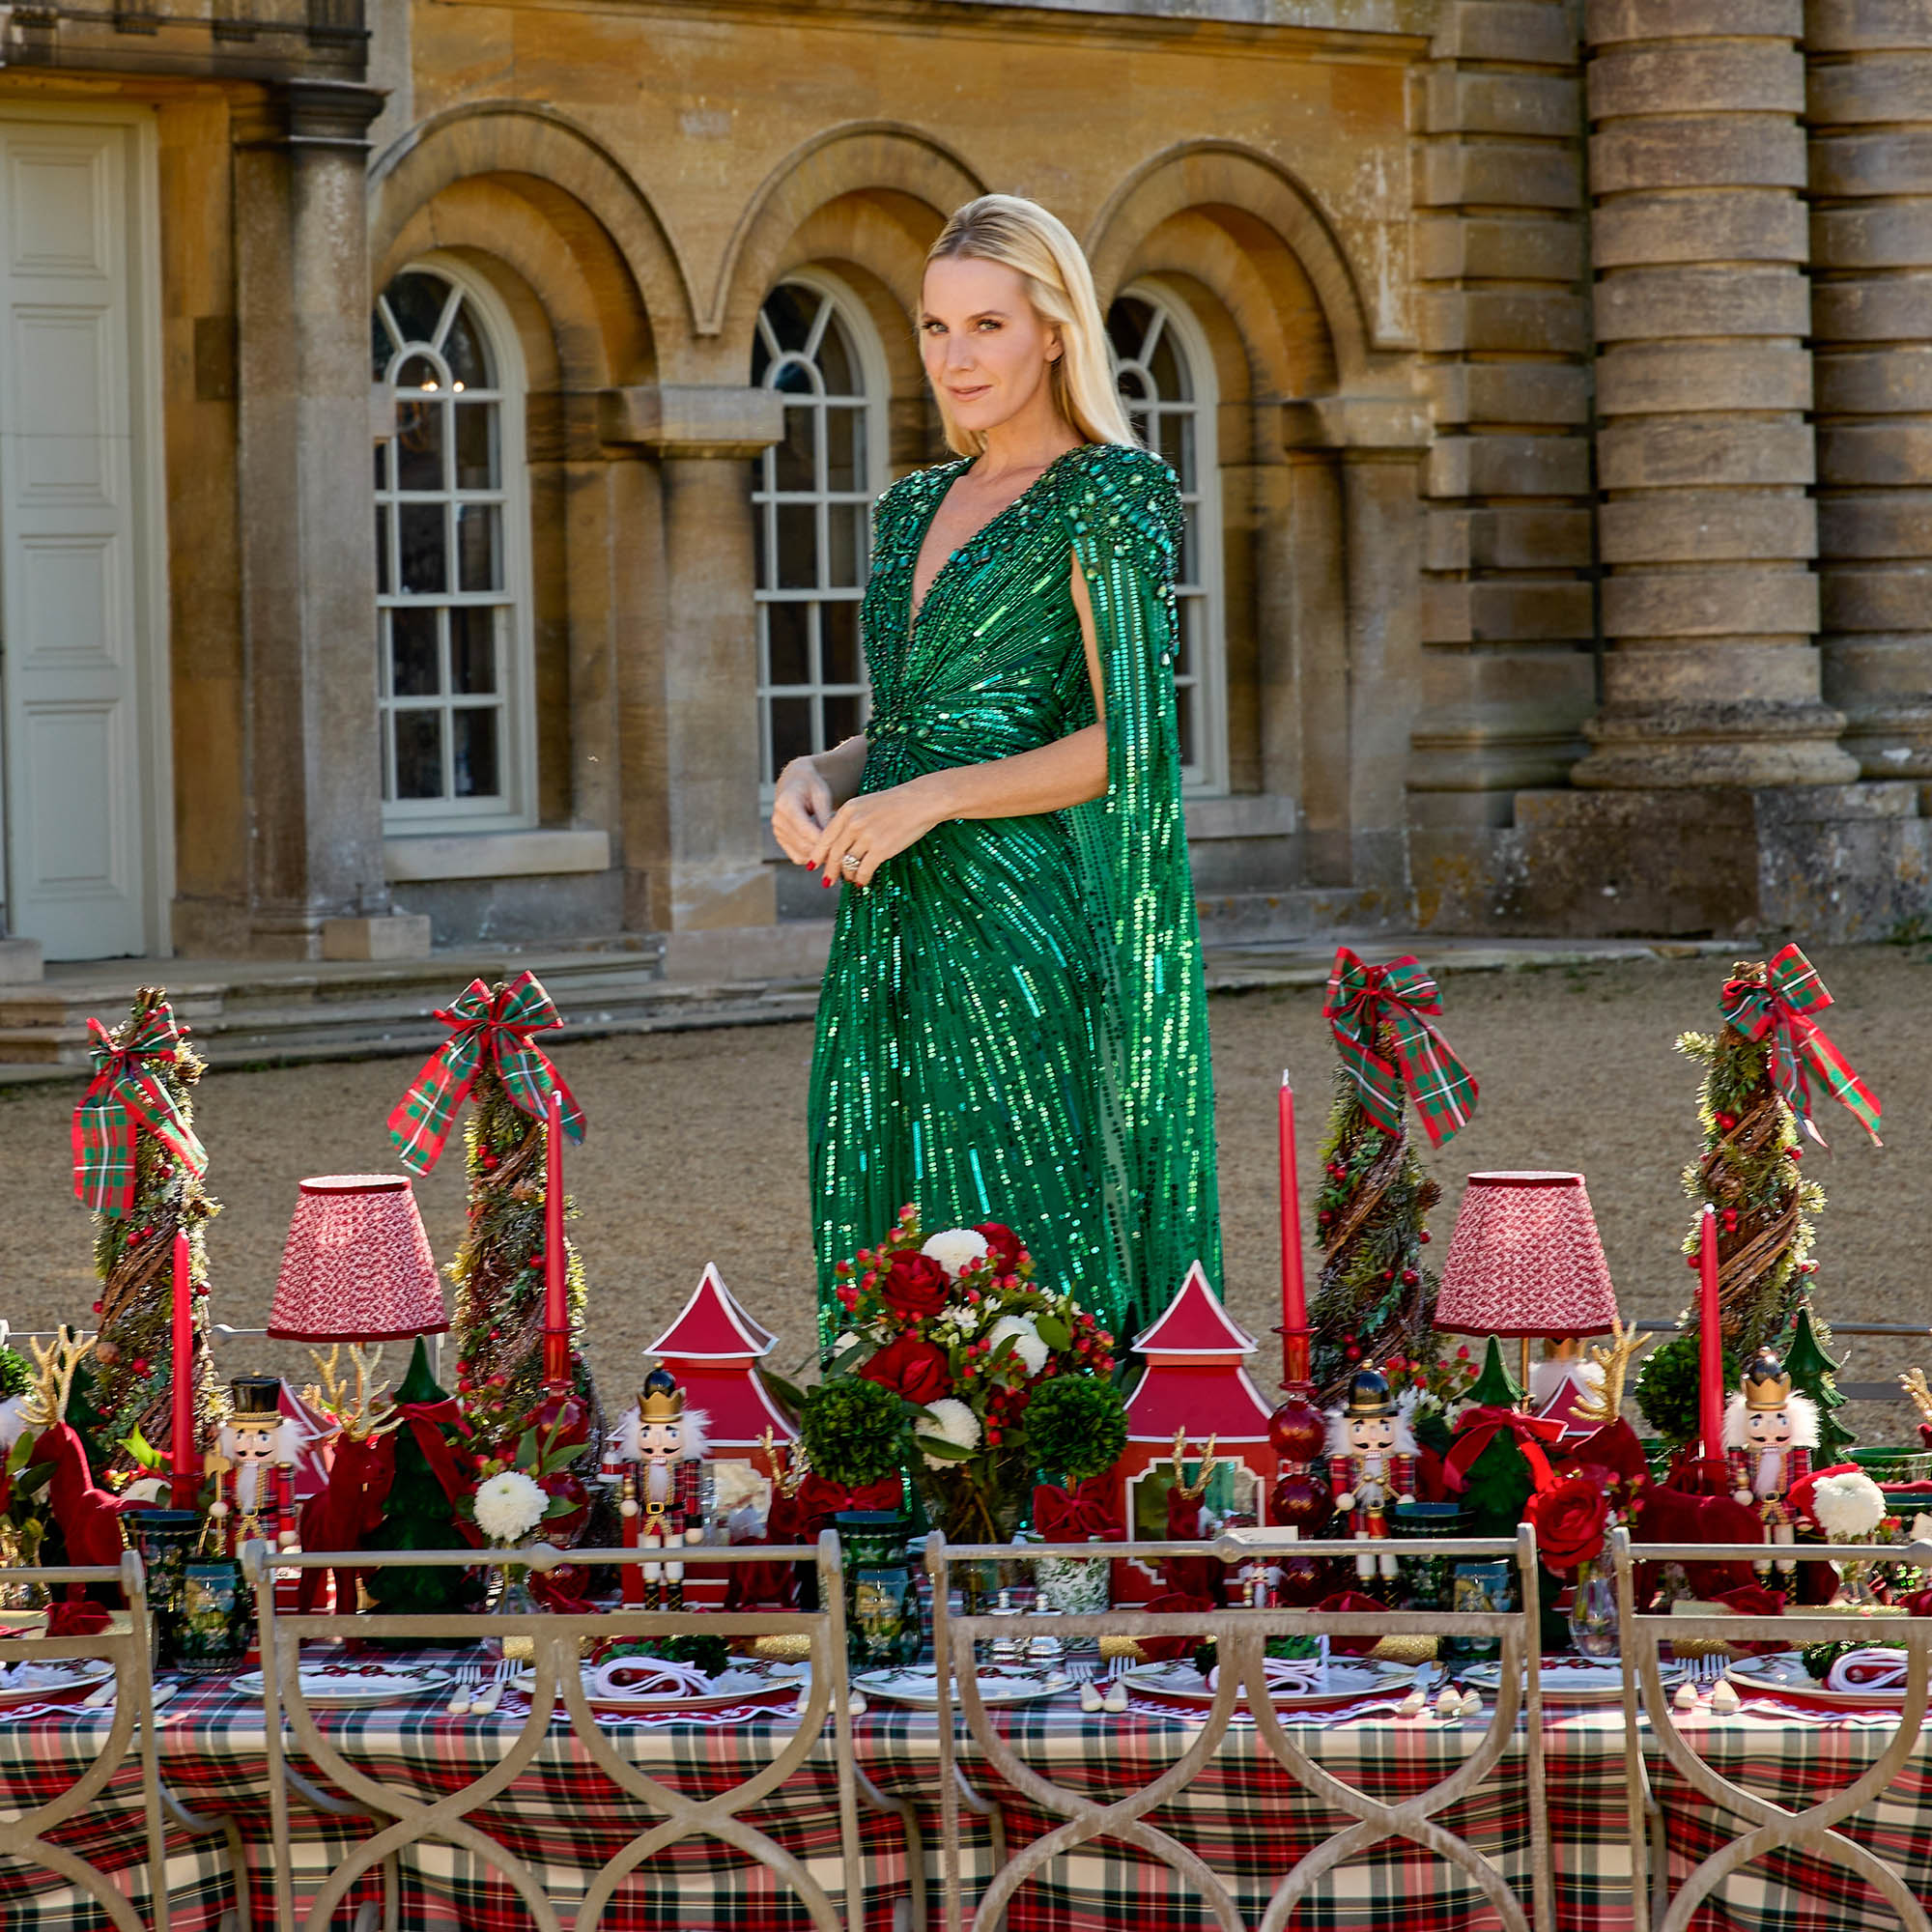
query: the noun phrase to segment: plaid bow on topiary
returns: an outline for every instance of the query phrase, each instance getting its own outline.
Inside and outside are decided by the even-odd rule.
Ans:
[[[164,1000],[147,1012],[121,1042],[96,1018],[89,1018],[95,1077],[74,1110],[71,1137],[75,1194],[89,1208],[116,1219],[132,1212],[135,1199],[135,1139],[143,1125],[197,1179],[206,1174],[208,1154],[156,1069],[175,1062],[182,1038],[170,1008]]]
[[[1363,1109],[1384,1133],[1395,1135],[1401,1123],[1405,1084],[1433,1145],[1439,1147],[1471,1119],[1478,1092],[1476,1081],[1441,1037],[1423,1016],[1442,1010],[1435,981],[1412,956],[1403,956],[1383,966],[1369,966],[1346,947],[1340,947],[1331,969],[1322,1015],[1330,1022],[1341,1056],[1357,1088]],[[1385,1024],[1392,1061],[1378,1049],[1378,1030]]]
[[[451,1008],[435,1014],[452,1028],[450,1037],[427,1061],[388,1119],[388,1127],[402,1162],[418,1174],[427,1174],[440,1158],[458,1110],[473,1084],[488,1053],[514,1105],[541,1121],[546,1116],[552,1088],[558,1095],[561,1125],[571,1140],[582,1140],[586,1121],[567,1085],[530,1035],[563,1025],[553,1002],[534,975],[526,971],[494,993],[481,980],[473,980]]]
[[[1796,945],[1788,945],[1764,967],[1741,968],[1723,987],[1721,1005],[1725,1020],[1753,1042],[1773,1035],[1770,1072],[1773,1085],[1798,1121],[1822,1147],[1824,1139],[1811,1119],[1807,1065],[1819,1075],[1834,1097],[1847,1107],[1876,1145],[1883,1145],[1876,1128],[1882,1110],[1880,1102],[1809,1015],[1833,1004],[1814,967]]]

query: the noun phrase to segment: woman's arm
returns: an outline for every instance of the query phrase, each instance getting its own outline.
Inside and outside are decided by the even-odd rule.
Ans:
[[[811,852],[836,810],[858,793],[867,761],[867,740],[860,733],[818,754],[795,758],[782,770],[776,784],[771,823],[774,835],[786,856],[801,867],[812,865]]]
[[[844,803],[818,836],[807,862],[821,869],[827,886],[841,876],[860,886],[868,885],[879,864],[913,845],[938,823],[958,819],[983,819],[1035,814],[1063,810],[1104,794],[1108,782],[1105,724],[1100,721],[1045,746],[1001,759],[924,774],[903,784]],[[1071,567],[1069,587],[1081,626],[1084,650],[1097,713],[1104,722],[1104,698],[1094,618],[1085,580],[1076,561]],[[858,868],[846,872],[842,862],[847,851],[858,857]]]

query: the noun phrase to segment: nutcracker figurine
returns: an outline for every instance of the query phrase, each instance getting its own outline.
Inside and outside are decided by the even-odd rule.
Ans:
[[[1797,1392],[1778,1353],[1765,1348],[1745,1366],[1742,1390],[1729,1397],[1724,1421],[1726,1463],[1735,1500],[1755,1508],[1767,1527],[1768,1541],[1788,1546],[1795,1542],[1792,1514],[1786,1499],[1791,1489],[1810,1473],[1811,1452],[1818,1443],[1818,1410],[1813,1400]],[[1779,1572],[1795,1573],[1795,1558],[1777,1558]],[[1759,1572],[1768,1572],[1772,1565],[1760,1562]]]
[[[217,1525],[225,1553],[233,1557],[248,1540],[261,1536],[277,1548],[292,1548],[298,1541],[293,1471],[298,1446],[295,1426],[280,1410],[281,1378],[275,1376],[249,1376],[232,1380],[230,1413],[204,1466],[214,1479],[214,1495],[209,1511]]]
[[[1416,1443],[1383,1375],[1371,1367],[1354,1374],[1345,1405],[1328,1412],[1328,1479],[1334,1492],[1336,1514],[1347,1518],[1349,1532],[1355,1540],[1377,1542],[1388,1536],[1385,1511],[1389,1502],[1413,1502]],[[1378,1575],[1390,1579],[1398,1574],[1394,1554],[1363,1552],[1356,1557],[1356,1574],[1365,1580]]]
[[[704,1413],[687,1408],[685,1394],[670,1372],[661,1365],[646,1375],[638,1405],[624,1415],[611,1438],[615,1472],[621,1483],[621,1511],[626,1548],[655,1548],[694,1545],[704,1541],[701,1491],[702,1462],[707,1450]],[[649,1608],[684,1608],[684,1566],[680,1561],[623,1566],[623,1601]]]

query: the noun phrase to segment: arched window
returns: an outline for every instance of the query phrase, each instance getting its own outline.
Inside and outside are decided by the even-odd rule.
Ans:
[[[377,444],[375,479],[384,814],[393,832],[498,829],[534,823],[534,740],[527,571],[528,509],[523,447],[524,389],[513,331],[488,290],[452,264],[417,263],[393,278],[377,302],[372,328],[373,376],[396,392],[395,434]]]
[[[753,466],[762,782],[768,787],[789,759],[832,747],[861,728],[867,709],[858,611],[867,572],[870,504],[884,481],[885,383],[877,352],[856,309],[831,284],[800,276],[777,285],[759,312],[752,361],[752,381],[785,397],[785,439],[762,452]]]
[[[1185,521],[1176,583],[1180,632],[1176,685],[1184,781],[1194,791],[1214,792],[1226,787],[1226,737],[1223,692],[1224,639],[1220,562],[1221,539],[1212,369],[1206,343],[1184,309],[1154,290],[1134,287],[1114,301],[1107,319],[1120,388],[1132,421],[1146,442],[1171,466],[1178,479]]]

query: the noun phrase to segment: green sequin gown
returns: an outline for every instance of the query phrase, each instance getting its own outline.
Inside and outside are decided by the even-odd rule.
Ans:
[[[1163,1307],[1195,1258],[1221,1278],[1212,1095],[1198,930],[1184,834],[1173,674],[1176,618],[1172,582],[1181,512],[1172,472],[1146,451],[1093,443],[1065,455],[943,565],[913,621],[913,569],[927,528],[963,460],[909,474],[880,497],[862,628],[874,706],[862,790],[880,791],[933,769],[989,761],[1042,746],[1094,722],[1094,700],[1068,573],[1077,555],[1094,611],[1105,698],[1109,789],[1101,799],[1057,813],[946,822],[879,868],[869,888],[842,887],[819,1010],[810,1100],[810,1154],[822,1335],[837,1330],[833,1264],[882,1236],[903,1203],[917,1202],[927,1230],[1001,1220],[1028,1241],[1042,1281],[1067,1286],[1123,1340]]]

